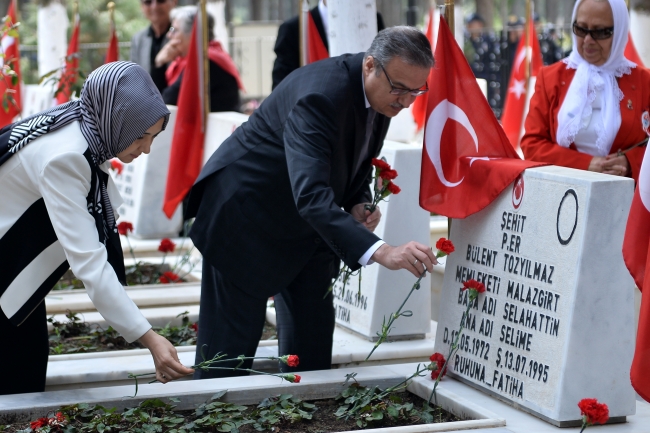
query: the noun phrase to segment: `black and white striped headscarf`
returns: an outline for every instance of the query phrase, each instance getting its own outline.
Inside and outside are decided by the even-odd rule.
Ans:
[[[82,89],[80,98],[37,114],[10,126],[11,132],[7,147],[0,149],[0,165],[30,142],[44,134],[54,131],[74,121],[79,121],[81,131],[89,146],[89,151],[95,166],[92,170],[95,178],[92,183],[99,186],[92,191],[95,195],[92,199],[93,209],[89,208],[89,212],[102,214],[103,235],[99,238],[105,243],[116,231],[114,214],[106,189],[106,179],[96,167],[126,149],[148,129],[164,117],[163,129],[166,127],[170,114],[148,72],[135,63],[127,62],[112,62],[98,68],[89,75]]]

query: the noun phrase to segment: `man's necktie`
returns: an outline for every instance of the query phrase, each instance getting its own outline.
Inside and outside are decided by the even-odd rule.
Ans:
[[[361,167],[361,164],[367,159],[369,150],[369,144],[371,140],[373,133],[373,128],[374,120],[376,115],[376,111],[372,108],[368,108],[368,111],[364,141],[354,173],[356,175]]]

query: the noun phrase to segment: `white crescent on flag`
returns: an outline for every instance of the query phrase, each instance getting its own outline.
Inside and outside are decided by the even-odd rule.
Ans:
[[[432,111],[427,122],[427,127],[425,131],[425,143],[428,155],[434,167],[440,182],[447,187],[455,187],[461,184],[464,179],[464,177],[457,182],[453,183],[446,179],[443,171],[440,152],[441,139],[445,124],[450,119],[456,121],[468,131],[474,142],[477,152],[479,148],[477,135],[467,115],[461,108],[445,99],[438,104]]]
[[[15,38],[10,36],[5,36],[1,39],[0,43],[2,50],[3,53],[6,53],[9,47],[10,48],[15,42]],[[0,67],[4,66],[4,57],[0,57]]]

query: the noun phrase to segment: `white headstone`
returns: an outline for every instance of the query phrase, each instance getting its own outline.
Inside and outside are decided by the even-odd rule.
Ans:
[[[392,271],[377,264],[364,267],[361,272],[361,289],[359,297],[359,276],[351,276],[345,288],[340,281],[336,282],[333,289],[337,324],[371,340],[376,340],[384,319],[388,319],[402,303],[416,281],[416,277],[406,270]],[[429,213],[419,208],[419,189],[422,146],[409,145],[386,141],[381,154],[399,174],[394,182],[402,189],[399,194],[389,196],[388,202],[382,202],[379,206],[382,213],[382,218],[374,233],[391,245],[400,245],[410,241],[416,241],[429,246]],[[403,309],[413,311],[413,317],[399,317],[389,335],[392,339],[423,338],[430,329],[430,277],[428,273],[421,281],[421,288],[413,293]]]
[[[165,130],[161,132],[154,141],[149,154],[143,154],[129,164],[125,164],[122,174],[118,175],[115,171],[111,172],[117,187],[125,202],[118,210],[120,216],[119,221],[127,221],[132,223],[134,227],[133,235],[138,238],[149,239],[157,239],[165,237],[177,237],[182,228],[182,210],[180,205],[170,220],[162,211],[170,156],[171,144],[177,111],[177,106],[167,106],[171,113],[170,118]]]
[[[69,21],[66,10],[59,0],[49,2],[48,6],[39,6],[38,10],[37,19],[38,57],[38,75],[42,76],[49,72],[59,68],[64,64],[67,48],[67,29],[69,26]]]
[[[457,331],[467,304],[467,292],[460,290],[464,281],[472,278],[483,282],[487,289],[472,307],[459,343],[459,349],[450,361],[450,374],[460,380],[558,426],[580,425],[581,418],[577,403],[584,398],[595,398],[607,404],[614,422],[635,413],[635,395],[630,384],[629,374],[635,341],[634,316],[634,283],[623,262],[621,251],[625,226],[635,184],[629,179],[552,166],[527,170],[491,204],[483,210],[462,220],[452,220],[451,236],[457,250],[447,260],[437,331],[435,350],[447,356],[452,339]]]
[[[125,164],[122,174],[111,173],[124,200],[124,204],[119,209],[120,221],[127,221],[132,223],[134,227],[133,235],[138,238],[149,239],[155,239],[178,236],[182,228],[182,210],[181,205],[169,220],[162,210],[170,160],[171,145],[177,110],[177,106],[167,106],[171,113],[167,127],[155,140],[148,155],[142,155],[129,164]],[[247,120],[249,116],[233,112],[209,113],[204,148],[204,163],[222,142],[242,123]]]
[[[346,53],[352,53],[365,52],[370,46],[377,33],[376,0],[359,0],[355,1],[343,0],[329,0],[327,4],[328,26],[327,36],[329,43],[329,49],[330,57],[336,56]]]

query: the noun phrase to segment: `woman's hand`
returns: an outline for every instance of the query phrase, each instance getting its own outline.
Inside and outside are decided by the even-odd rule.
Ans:
[[[193,369],[183,366],[179,361],[176,349],[168,340],[161,336],[150,328],[138,341],[149,349],[152,355],[154,361],[156,372],[156,379],[162,383],[166,383],[172,380],[175,380],[184,376],[195,373]]]
[[[631,170],[629,162],[626,156],[624,155],[617,156],[616,154],[609,154],[605,159],[603,166],[603,173],[615,175],[620,176],[627,176],[630,174]]]
[[[157,53],[155,60],[155,66],[160,67],[172,61],[177,57],[181,55],[181,52],[178,45],[179,45],[178,41],[174,40],[170,40],[167,44],[165,44],[161,50]]]

